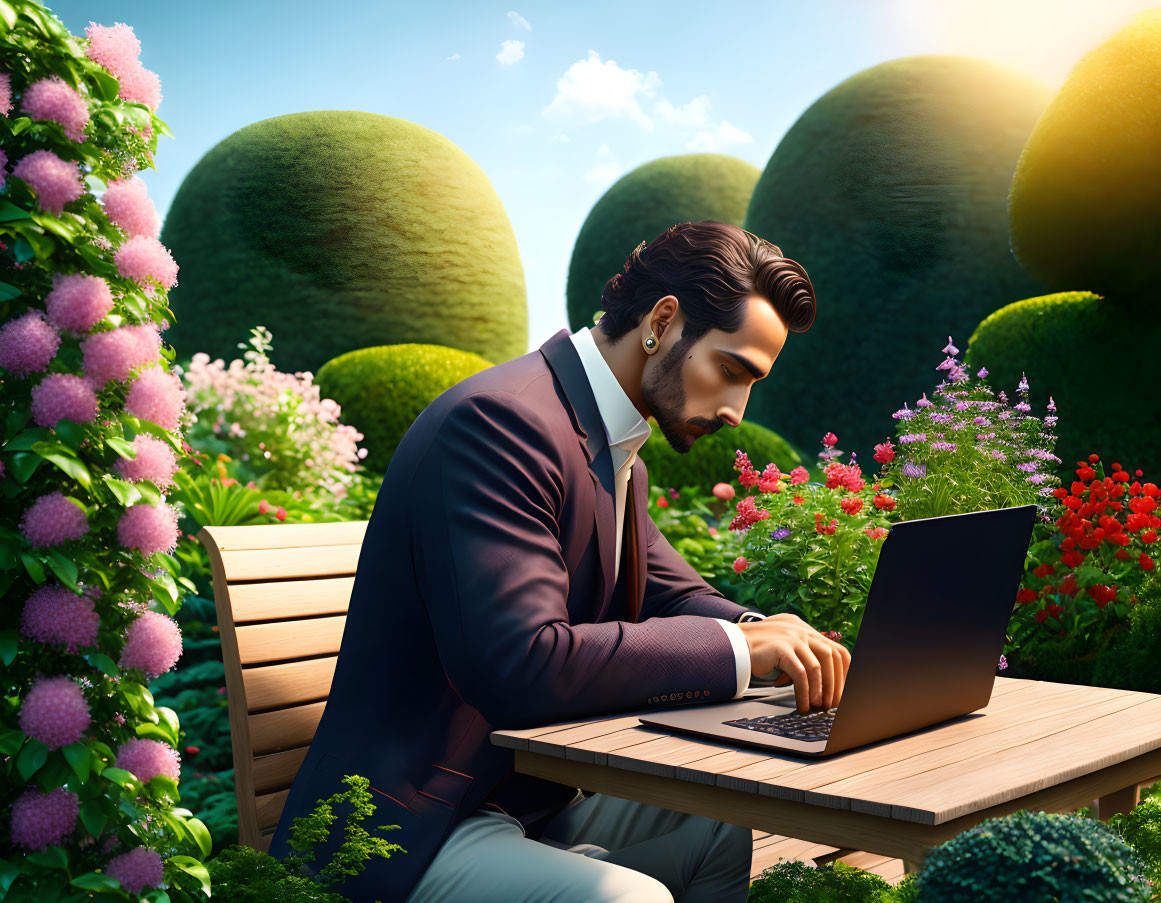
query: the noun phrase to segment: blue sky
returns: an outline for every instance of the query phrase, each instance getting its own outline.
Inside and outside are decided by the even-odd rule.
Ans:
[[[160,76],[163,96],[158,112],[176,138],[160,138],[154,169],[140,173],[162,217],[186,174],[219,141],[251,122],[310,110],[360,110],[406,119],[443,134],[473,159],[489,177],[512,223],[528,283],[529,351],[565,326],[565,279],[575,237],[592,206],[620,176],[657,157],[700,152],[730,153],[763,169],[786,131],[809,105],[848,76],[889,59],[923,53],[966,53],[1017,67],[1058,88],[1077,59],[1156,0],[798,0],[632,3],[586,0],[580,3],[395,2],[210,0],[51,0],[46,5],[80,38],[89,22],[131,24],[142,44],[141,61]],[[778,242],[792,258],[793,236],[778,236]]]

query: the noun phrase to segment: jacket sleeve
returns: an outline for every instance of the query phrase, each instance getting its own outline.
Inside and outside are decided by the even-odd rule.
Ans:
[[[677,615],[694,615],[733,621],[746,612],[762,613],[759,609],[741,606],[727,599],[718,591],[708,584],[667,540],[656,525],[652,517],[646,515],[647,542],[647,576],[640,618],[669,617]],[[647,481],[647,471],[642,467],[642,477]]]
[[[663,695],[683,699],[696,688],[698,700],[729,701],[736,692],[734,656],[730,640],[719,624],[706,617],[679,616],[634,623],[615,621],[571,625],[566,606],[569,580],[557,524],[566,491],[563,461],[540,417],[516,397],[500,393],[479,393],[463,398],[449,410],[415,472],[409,509],[414,575],[430,620],[441,663],[459,696],[494,726],[520,728],[656,706]]]

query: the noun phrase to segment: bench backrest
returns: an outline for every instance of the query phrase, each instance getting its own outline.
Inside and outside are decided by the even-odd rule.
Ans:
[[[266,851],[294,779],[313,738],[329,692],[367,521],[326,523],[204,527],[197,536],[209,552],[225,672],[238,808],[239,843]]]

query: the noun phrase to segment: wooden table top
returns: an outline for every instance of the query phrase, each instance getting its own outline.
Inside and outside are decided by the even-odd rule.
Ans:
[[[937,825],[1108,767],[1161,748],[1161,695],[1042,681],[997,677],[989,704],[973,714],[906,736],[887,740],[816,761],[749,747],[668,733],[639,724],[638,712],[518,730],[496,730],[490,736],[495,745],[683,781],[719,786],[828,808],[843,809],[927,825]]]

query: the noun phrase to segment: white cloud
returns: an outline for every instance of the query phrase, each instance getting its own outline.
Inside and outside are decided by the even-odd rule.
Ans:
[[[571,143],[571,137],[566,134],[557,134],[552,137],[553,142],[567,143]]]
[[[656,105],[654,109],[659,118],[667,122],[685,126],[703,126],[707,121],[711,103],[708,97],[701,95],[682,107],[675,107],[667,100],[663,98]]]
[[[515,11],[509,11],[507,14],[509,21],[518,26],[530,31],[531,27],[527,21],[519,14]]]
[[[444,59],[450,61],[456,60],[460,58],[460,53],[456,52],[451,55]]]
[[[684,146],[692,151],[705,152],[719,152],[732,147],[754,143],[753,137],[724,120],[716,126],[698,131]]]
[[[501,43],[501,51],[497,54],[496,58],[502,65],[512,65],[524,57],[524,42],[516,40],[506,40]]]
[[[660,78],[652,71],[645,75],[636,70],[624,70],[613,60],[602,62],[597,52],[591,49],[587,59],[573,63],[557,82],[557,93],[549,105],[542,110],[543,117],[570,126],[587,124],[614,119],[628,119],[639,124],[644,130],[653,130],[651,119],[642,111],[638,97],[652,98],[660,84]]]

